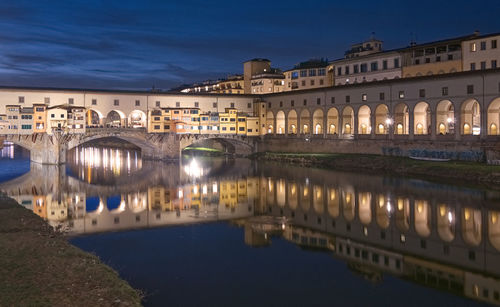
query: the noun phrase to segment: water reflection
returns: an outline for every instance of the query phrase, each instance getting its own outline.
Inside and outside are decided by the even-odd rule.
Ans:
[[[259,164],[246,160],[188,160],[178,164],[168,164],[143,161],[131,151],[129,164],[127,151],[120,152],[91,149],[79,152],[68,166],[70,172],[58,167],[32,165],[29,173],[0,185],[0,189],[54,225],[62,225],[72,235],[140,228],[226,220],[231,220],[245,229],[244,242],[252,246],[269,246],[273,236],[280,236],[301,247],[325,251],[347,262],[350,269],[370,280],[379,281],[387,273],[425,285],[490,303],[500,304],[500,212],[497,208],[498,193],[446,186],[415,180],[405,180],[313,169],[290,167],[284,168],[274,164]],[[114,175],[113,185],[105,176]]]

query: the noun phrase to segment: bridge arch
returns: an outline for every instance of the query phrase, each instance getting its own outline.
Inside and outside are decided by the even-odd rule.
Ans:
[[[253,151],[253,144],[249,143],[247,138],[245,137],[234,135],[228,135],[223,137],[219,135],[182,135],[179,139],[180,143],[179,147],[180,151],[184,150],[185,148],[201,142],[213,142],[217,143],[222,146],[224,152],[228,154],[247,155],[251,154]]]
[[[454,107],[453,103],[449,100],[442,100],[437,104],[436,111],[436,134],[438,135],[453,134],[454,132],[455,120]]]
[[[88,108],[86,112],[86,125],[90,127],[96,127],[100,126],[103,122],[104,116],[99,110],[91,108]]]
[[[131,128],[143,128],[147,127],[147,116],[145,112],[136,109],[131,112],[128,117],[128,123]]]
[[[111,110],[106,116],[105,121],[105,125],[109,127],[124,127],[125,125],[126,118],[127,118],[123,111],[119,110]]]
[[[481,122],[481,114],[480,105],[477,99],[472,98],[464,101],[461,105],[461,118],[460,129],[462,135],[479,135],[481,132],[480,126]]]

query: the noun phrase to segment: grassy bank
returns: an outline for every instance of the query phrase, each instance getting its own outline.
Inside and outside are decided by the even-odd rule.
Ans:
[[[0,194],[0,306],[141,306],[141,296],[124,281],[120,279],[117,273],[103,263],[95,256],[87,253],[69,244],[62,235],[56,232],[41,219],[30,211],[18,205],[15,201]]]
[[[478,184],[496,189],[500,189],[500,166],[493,165],[489,165],[482,163],[457,161],[439,162],[423,161],[415,160],[404,157],[395,157],[375,155],[355,154],[334,154],[326,153],[304,154],[273,152],[257,153],[252,157],[256,159],[276,161],[301,165],[348,171],[360,171],[381,174],[390,174],[423,178],[444,181],[452,180],[456,183]]]

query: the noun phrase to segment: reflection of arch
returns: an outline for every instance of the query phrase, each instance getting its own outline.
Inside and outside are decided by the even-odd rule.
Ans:
[[[284,134],[285,132],[285,113],[281,110],[277,112],[276,119],[276,133],[279,134]]]
[[[288,126],[289,124],[288,130],[288,134],[297,134],[297,112],[294,110],[290,110],[288,114]]]
[[[331,187],[328,191],[328,200],[327,204],[329,213],[332,218],[336,218],[339,216],[340,212],[339,199],[337,190]]]
[[[327,116],[327,120],[328,134],[336,134],[338,133],[337,129],[338,125],[338,110],[335,108],[330,108],[328,111]]]
[[[288,202],[287,202],[290,208],[290,209],[295,210],[297,209],[298,203],[298,198],[297,184],[295,183],[290,183],[288,186]]]
[[[301,191],[300,195],[301,201],[301,206],[304,212],[308,211],[309,210],[311,205],[310,202],[310,189],[308,185],[303,185],[305,186],[301,186]]]
[[[127,199],[129,209],[134,213],[139,213],[147,209],[147,196],[143,194],[137,193],[129,195],[128,195]]]
[[[498,251],[500,251],[500,222],[499,220],[500,216],[500,212],[498,211],[489,211],[488,214],[488,238],[492,246]]]
[[[397,206],[395,215],[396,219],[396,225],[398,229],[402,232],[405,232],[409,230],[410,226],[410,204],[409,199],[405,198],[398,198],[397,201]]]
[[[354,124],[354,111],[352,107],[348,106],[345,106],[342,112],[342,133],[345,134],[353,134],[352,128]]]
[[[499,133],[498,128],[500,124],[500,98],[495,98],[489,105],[487,115],[488,131],[488,135],[498,135]]]
[[[430,113],[430,108],[428,103],[422,101],[422,102],[417,103],[417,104],[414,109],[413,113],[414,117],[415,130],[414,130],[416,135],[425,134],[430,134],[430,130],[429,129],[431,124]]]
[[[114,213],[117,214],[123,212],[126,208],[125,201],[122,196],[118,195],[115,195],[107,197],[106,202],[106,206],[108,209],[110,213]]]
[[[314,209],[317,214],[323,214],[324,210],[323,203],[323,190],[321,186],[319,186],[315,185],[313,188],[313,205]]]
[[[481,211],[477,209],[467,208],[463,208],[463,212],[461,221],[462,223],[462,235],[465,242],[470,245],[475,246],[479,245],[481,242],[481,237],[482,233],[481,230],[482,226],[481,215]]]
[[[383,104],[380,104],[376,107],[375,112],[375,120],[376,134],[387,134],[389,129],[389,125],[391,124],[391,120],[389,117],[389,111],[387,105]]]
[[[268,111],[266,115],[266,122],[267,132],[268,134],[272,134],[275,132],[274,129],[274,115],[272,111]]]
[[[358,195],[358,212],[359,218],[362,224],[366,225],[370,224],[372,218],[371,201],[371,196],[372,196],[370,192],[360,192]]]
[[[394,124],[396,128],[395,130],[395,134],[401,134],[399,135],[408,134],[409,132],[409,110],[408,106],[404,103],[401,103],[397,104],[394,110]]]
[[[455,123],[454,106],[452,102],[448,100],[444,100],[439,102],[436,108],[436,125],[437,129],[436,134],[453,134],[454,132]]]
[[[309,133],[310,121],[310,113],[307,109],[303,109],[300,114],[300,124],[301,122],[300,133],[303,134],[307,134]]]
[[[422,237],[428,237],[431,233],[431,212],[430,207],[427,201],[421,200],[415,200],[414,210],[415,218],[415,229],[417,233]]]
[[[455,236],[455,210],[449,206],[442,204],[437,207],[437,229],[439,236],[442,240],[446,242],[452,242]]]
[[[371,113],[369,106],[365,105],[364,105],[359,108],[358,113],[358,134],[370,134],[371,132],[371,123],[370,119]]]
[[[353,221],[355,216],[355,194],[350,191],[343,191],[343,212],[344,218],[348,221]]]
[[[376,211],[376,221],[378,226],[383,229],[387,229],[389,227],[390,223],[390,216],[391,206],[386,199],[387,198],[383,195],[378,195],[377,200],[376,207],[375,205]]]
[[[277,188],[276,192],[277,196],[277,205],[282,208],[285,206],[286,200],[286,184],[284,179],[279,179],[277,182]]]
[[[478,101],[474,99],[468,99],[462,103],[461,110],[461,129],[462,127],[461,133],[464,135],[480,135],[480,125],[481,119],[480,110],[480,106]]]
[[[146,127],[147,122],[147,118],[145,113],[143,111],[139,110],[133,110],[129,115],[128,119],[130,127],[135,128],[141,128]]]
[[[316,134],[322,134],[323,130],[322,128],[323,124],[323,111],[320,109],[316,109],[313,114],[313,125],[314,129],[313,133]]]

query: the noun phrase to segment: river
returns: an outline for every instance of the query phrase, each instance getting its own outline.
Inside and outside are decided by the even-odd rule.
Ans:
[[[177,163],[143,161],[138,150],[84,146],[69,153],[67,165],[61,167],[30,164],[29,154],[17,147],[5,146],[0,155],[0,189],[54,226],[66,231],[71,243],[97,255],[135,288],[144,291],[146,306],[180,305],[255,306],[353,305],[358,306],[468,306],[486,303],[500,305],[500,193],[415,179],[370,175],[291,166],[240,159],[188,157]]]

